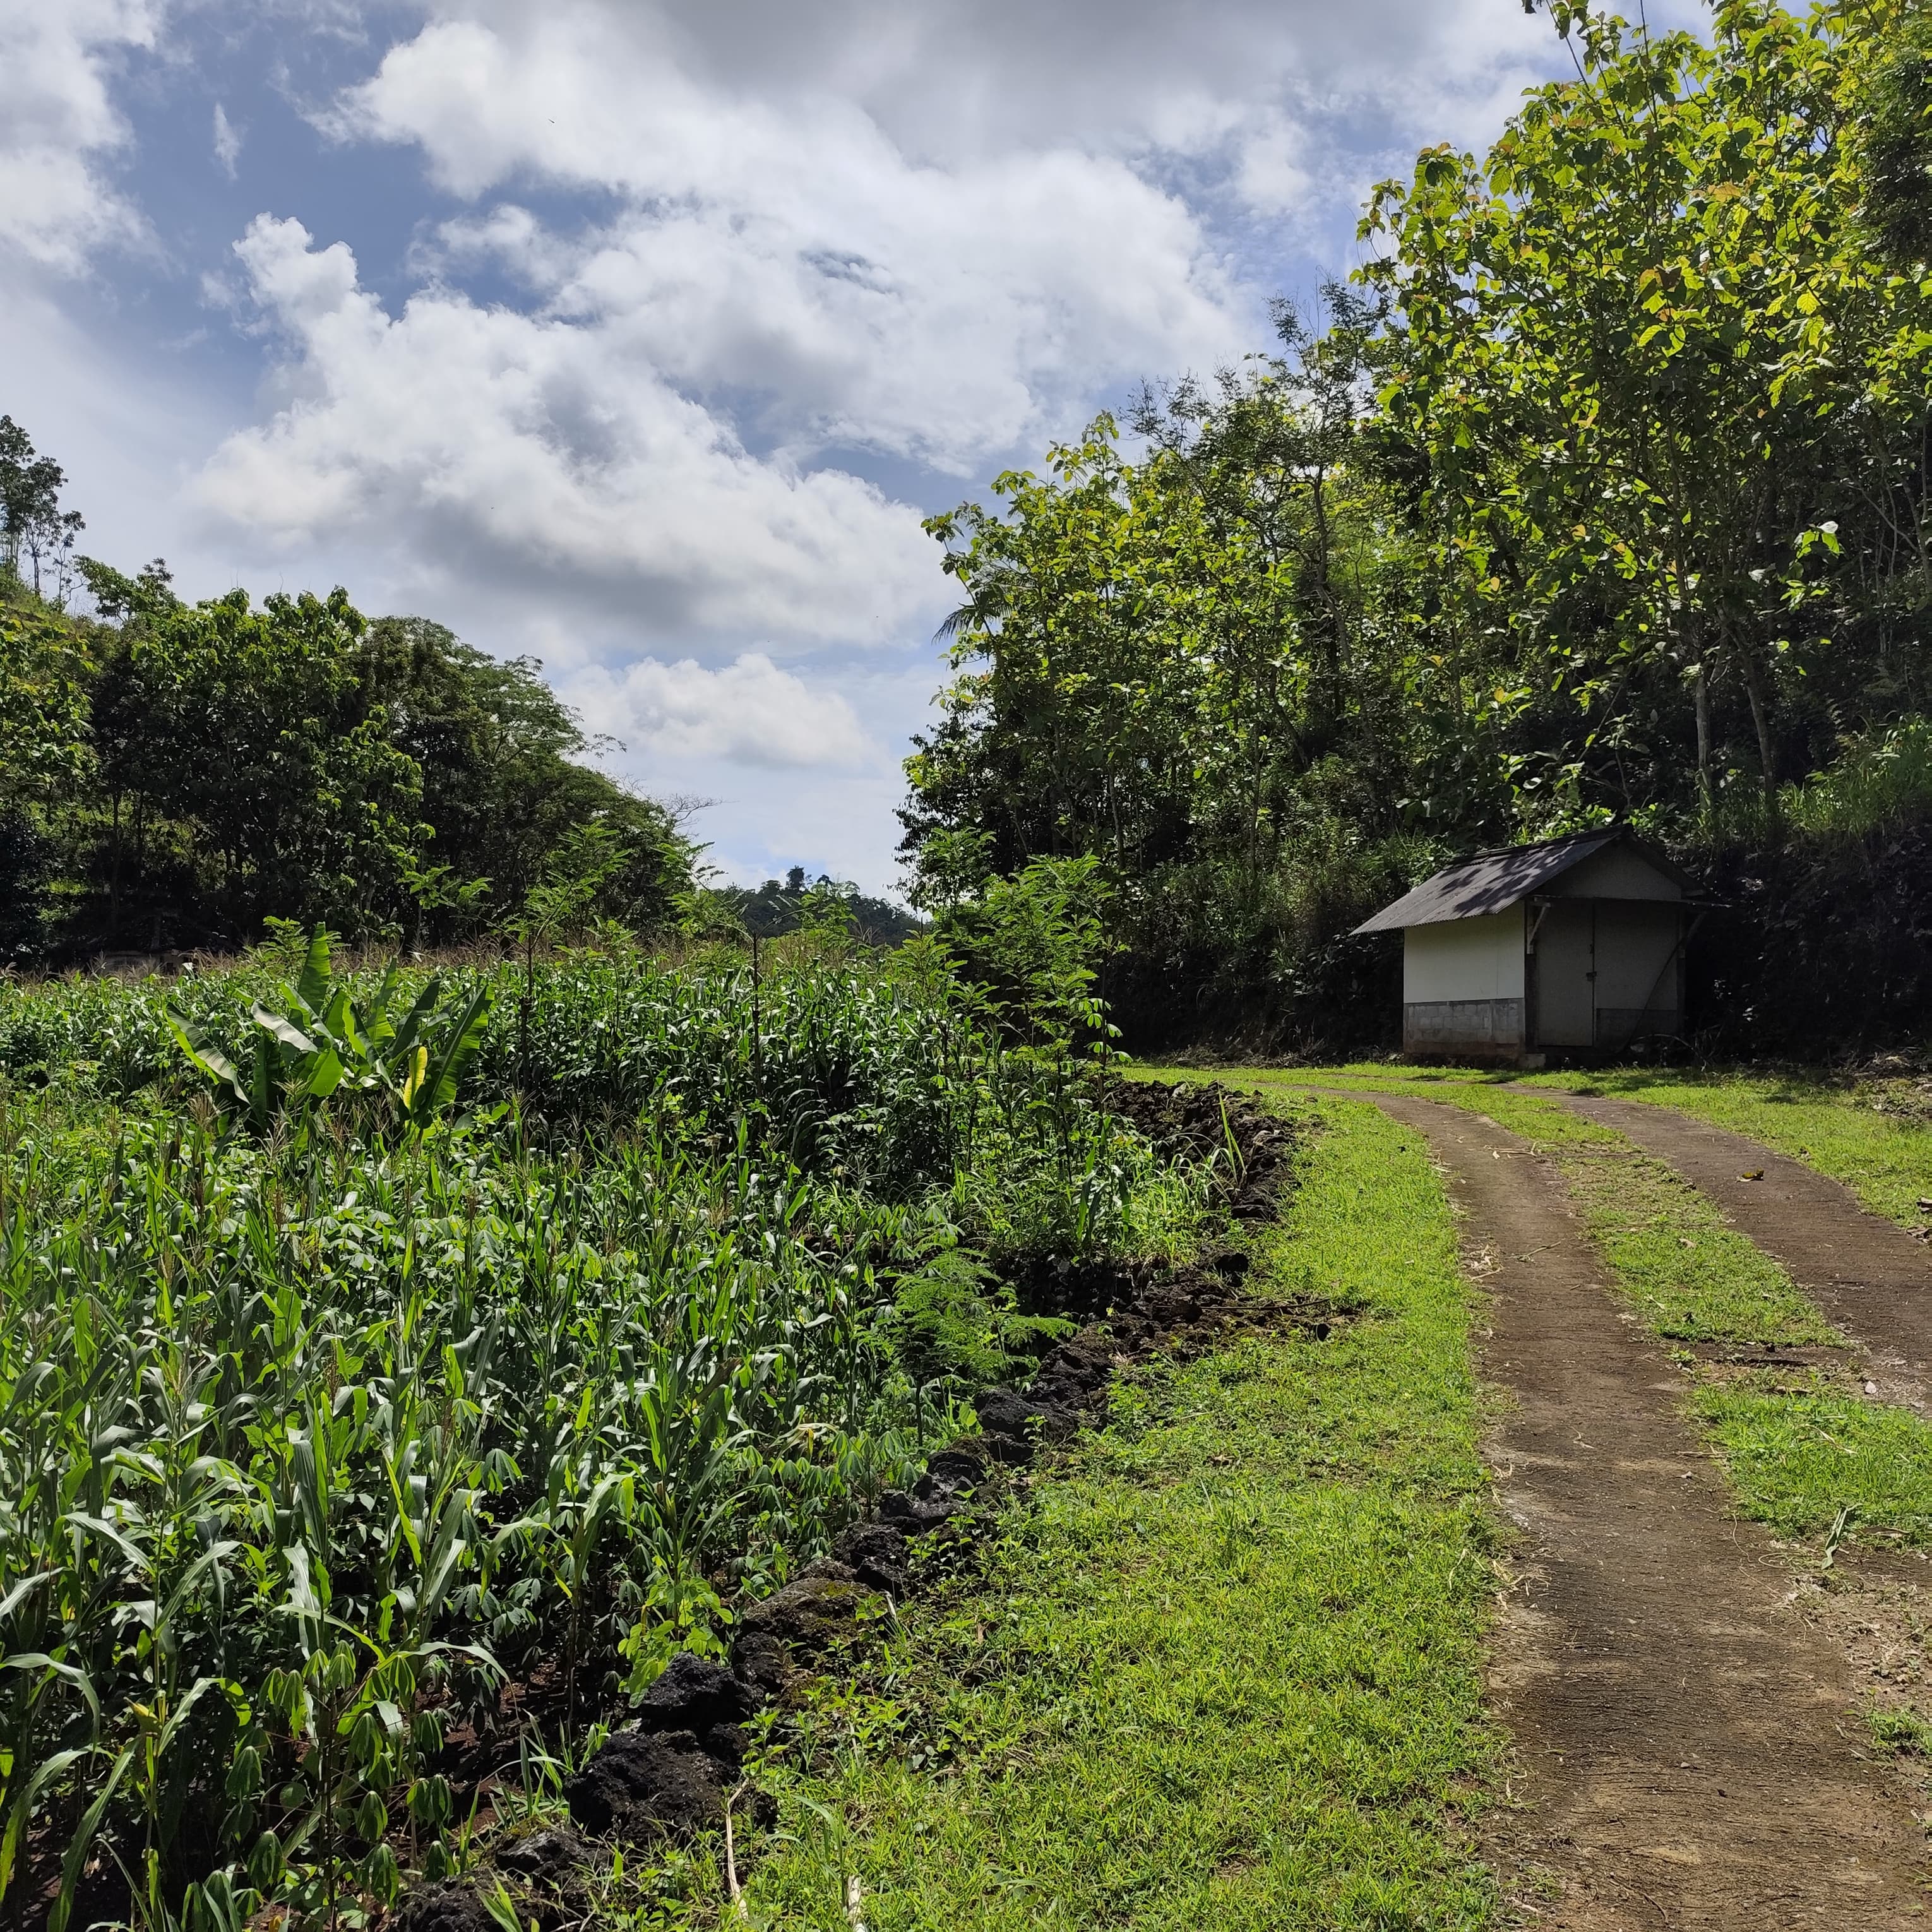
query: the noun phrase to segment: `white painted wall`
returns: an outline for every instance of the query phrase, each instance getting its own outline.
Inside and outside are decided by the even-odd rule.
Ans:
[[[1414,927],[1405,929],[1403,1000],[1408,1004],[1449,1000],[1520,999],[1525,991],[1523,912],[1520,906],[1497,914]]]

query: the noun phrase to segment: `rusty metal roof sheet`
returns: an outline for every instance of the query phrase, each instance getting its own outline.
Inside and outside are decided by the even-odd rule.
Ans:
[[[1672,866],[1620,826],[1480,854],[1443,868],[1353,930],[1360,935],[1486,915],[1504,910],[1591,855],[1619,842],[1629,842],[1661,874],[1682,884],[1688,884]]]

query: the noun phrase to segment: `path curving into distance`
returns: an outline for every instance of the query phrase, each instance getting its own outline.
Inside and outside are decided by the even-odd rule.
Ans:
[[[1492,1658],[1490,1694],[1513,1735],[1528,1805],[1492,1834],[1492,1848],[1528,1924],[1581,1932],[1881,1932],[1931,1924],[1918,1884],[1925,1841],[1891,1772],[1864,1748],[1850,1666],[1790,1606],[1791,1582],[1762,1530],[1730,1516],[1723,1476],[1680,1412],[1682,1382],[1635,1318],[1624,1312],[1551,1165],[1485,1118],[1425,1099],[1358,1092],[1329,1096],[1370,1102],[1424,1136],[1448,1178],[1466,1268],[1494,1300],[1480,1370],[1513,1400],[1488,1449],[1503,1505],[1522,1535]],[[1560,1899],[1540,1895],[1538,1873],[1552,1880]]]
[[[1932,1408],[1932,1251],[1893,1222],[1869,1210],[1842,1184],[1744,1137],[1660,1106],[1538,1091],[1588,1119],[1616,1130],[1646,1153],[1670,1166],[1714,1203],[1735,1227],[1784,1268],[1832,1322],[1868,1352],[1881,1398],[1924,1410]]]

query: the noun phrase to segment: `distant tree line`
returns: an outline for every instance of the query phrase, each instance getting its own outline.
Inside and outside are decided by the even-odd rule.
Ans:
[[[707,887],[703,916],[710,930],[770,939],[814,928],[836,928],[862,944],[875,946],[893,946],[926,928],[924,921],[889,901],[862,892],[855,884],[821,874],[808,883],[805,867],[794,865],[783,879],[767,879],[758,888]]]
[[[62,475],[10,418],[0,418],[0,949],[16,961],[55,962],[101,952],[231,946],[258,938],[268,917],[323,923],[350,940],[445,944],[566,908],[578,922],[614,919],[638,932],[662,931],[688,915],[695,852],[669,810],[585,764],[586,735],[529,658],[499,662],[422,617],[363,618],[344,593],[182,601],[160,561],[133,576],[70,553],[79,517],[58,507]],[[62,604],[83,582],[94,615],[77,617]]]
[[[1451,854],[1624,818],[1675,848],[1734,900],[1704,954],[1707,1018],[1758,1040],[1923,1028],[1932,991],[1932,666],[1924,643],[1932,594],[1932,26],[1906,0],[1831,0],[1802,18],[1766,0],[1719,0],[1706,40],[1545,0],[1575,74],[1533,92],[1486,158],[1428,148],[1409,179],[1378,189],[1361,224],[1370,264],[1312,317],[1280,309],[1276,352],[1236,370],[1148,392],[1124,424],[1112,418],[930,525],[963,595],[948,627],[956,676],[909,764],[904,848],[926,908],[959,904],[1038,859],[1094,856],[1108,884],[1111,991],[1142,1040],[1222,1030],[1329,1044],[1374,1033],[1396,1011],[1389,947],[1346,938],[1360,918]]]

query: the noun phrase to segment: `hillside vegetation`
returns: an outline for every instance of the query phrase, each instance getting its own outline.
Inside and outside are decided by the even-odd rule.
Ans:
[[[438,943],[516,923],[536,888],[564,885],[576,892],[578,917],[616,916],[641,931],[673,924],[692,886],[692,852],[668,812],[584,764],[585,734],[528,659],[498,662],[426,619],[364,620],[344,592],[183,602],[158,563],[131,580],[104,564],[82,563],[95,614],[76,617],[0,569],[0,945],[25,962],[104,950],[230,950],[260,937],[265,917],[327,923],[345,937]]]

